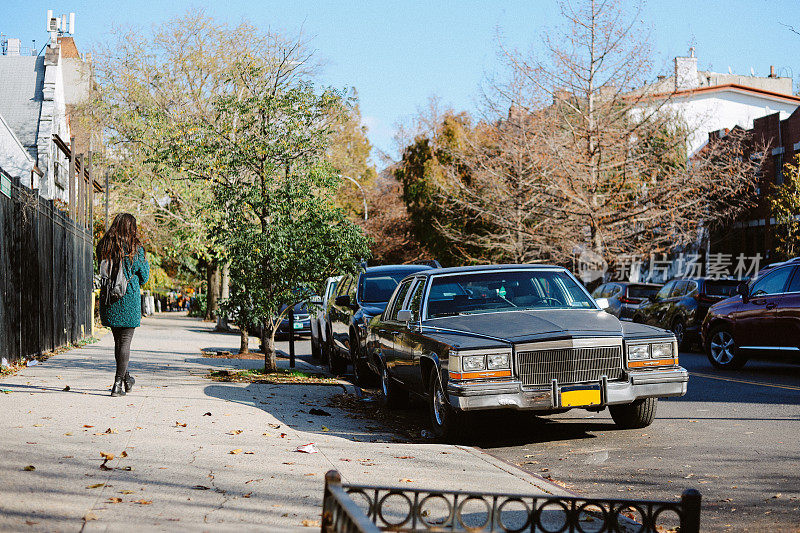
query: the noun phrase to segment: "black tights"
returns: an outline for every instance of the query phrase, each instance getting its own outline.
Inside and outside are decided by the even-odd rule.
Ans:
[[[111,329],[114,337],[115,345],[116,372],[115,376],[115,380],[119,380],[124,378],[127,372],[130,354],[130,347],[135,328],[131,327],[112,327]]]

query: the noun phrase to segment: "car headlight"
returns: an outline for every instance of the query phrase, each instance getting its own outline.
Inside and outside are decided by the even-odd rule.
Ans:
[[[650,349],[648,344],[638,344],[634,345],[627,345],[628,359],[631,360],[639,360],[646,359],[650,358]]]
[[[471,356],[463,356],[461,360],[462,362],[462,371],[479,371],[485,369],[485,357],[482,355],[475,355]]]
[[[490,370],[502,369],[506,369],[510,368],[510,359],[509,354],[505,353],[501,353],[499,354],[491,354],[487,356],[487,368]]]
[[[665,359],[673,357],[673,343],[658,343],[651,346],[653,359]]]

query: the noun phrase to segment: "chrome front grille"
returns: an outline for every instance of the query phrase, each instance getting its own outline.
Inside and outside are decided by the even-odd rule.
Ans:
[[[535,386],[550,385],[552,380],[556,379],[559,384],[569,384],[593,381],[599,381],[604,374],[610,380],[620,379],[622,372],[622,346],[604,346],[602,347],[570,347],[535,350],[522,350],[516,354],[518,373],[524,386]]]

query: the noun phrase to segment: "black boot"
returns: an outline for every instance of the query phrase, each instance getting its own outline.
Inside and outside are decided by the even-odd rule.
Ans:
[[[130,374],[126,372],[124,379],[123,378],[124,384],[124,388],[126,393],[131,391],[135,383],[135,379]]]
[[[126,394],[124,386],[124,379],[115,379],[115,381],[111,391],[111,396],[114,397],[123,396]]]

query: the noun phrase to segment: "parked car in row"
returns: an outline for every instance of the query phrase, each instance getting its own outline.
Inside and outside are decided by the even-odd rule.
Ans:
[[[344,372],[349,364],[353,365],[357,381],[363,383],[368,382],[370,377],[365,362],[364,353],[367,325],[373,317],[383,312],[389,299],[399,282],[409,274],[433,268],[426,265],[385,265],[365,268],[359,275],[345,275],[339,282],[327,309],[326,340],[323,346],[323,358],[327,360],[332,371],[336,373]]]
[[[296,334],[310,334],[311,330],[311,324],[307,301],[295,304],[293,308],[294,316],[293,323],[290,324],[288,313],[284,315],[278,327],[278,334],[288,334],[293,329]],[[281,307],[281,313],[285,312],[288,306],[285,305]]]
[[[635,322],[651,325],[670,330],[675,334],[680,349],[686,349],[692,342],[700,341],[700,333],[704,318],[712,305],[734,295],[740,282],[735,280],[704,278],[687,278],[669,281],[652,297],[638,308],[631,319]]]
[[[313,358],[321,358],[322,347],[327,341],[326,333],[327,313],[328,306],[333,294],[335,293],[338,282],[342,279],[342,276],[336,276],[327,278],[322,295],[313,297],[311,301],[314,306],[311,312],[311,319],[310,323],[311,333],[311,354]]]
[[[678,365],[677,339],[671,332],[647,325],[623,322],[603,311],[577,279],[563,267],[536,265],[506,265],[431,269],[417,272],[400,281],[385,309],[370,321],[365,353],[368,366],[379,375],[384,400],[388,406],[402,405],[411,393],[427,400],[432,428],[437,436],[454,437],[469,424],[463,418],[471,411],[493,409],[518,409],[550,414],[580,407],[598,412],[608,407],[618,427],[641,428],[653,423],[658,397],[681,396],[687,392],[688,372]]]
[[[661,289],[662,285],[658,284],[634,283],[630,282],[608,282],[597,287],[592,293],[592,297],[596,299],[601,298],[608,300],[609,306],[604,310],[622,320],[632,320],[637,310],[643,305],[647,303],[650,297],[655,295]]]
[[[775,264],[761,270],[755,279],[740,284],[737,289],[738,295],[715,304],[710,309],[702,325],[703,342],[709,361],[717,368],[737,369],[743,366],[749,358],[760,352],[776,352],[795,355],[800,354],[800,260],[795,259],[782,263]]]

